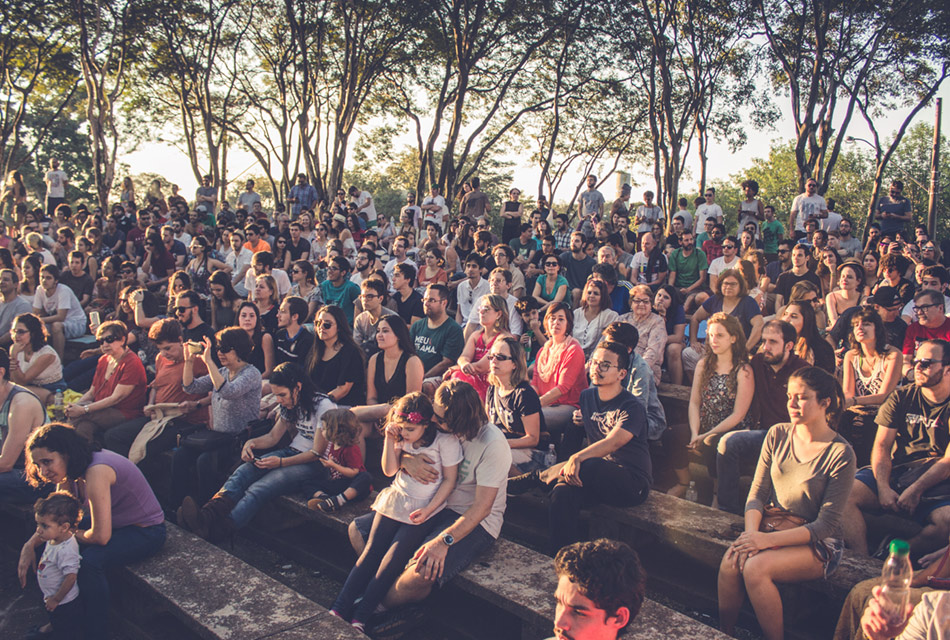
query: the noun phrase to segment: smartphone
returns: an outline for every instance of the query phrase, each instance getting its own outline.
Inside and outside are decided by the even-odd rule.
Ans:
[[[98,311],[94,311],[90,313],[90,323],[95,326],[101,325],[100,313]]]

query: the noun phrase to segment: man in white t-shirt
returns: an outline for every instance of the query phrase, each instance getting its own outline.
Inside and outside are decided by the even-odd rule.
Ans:
[[[712,291],[716,291],[719,274],[727,269],[738,268],[740,259],[738,253],[738,239],[734,236],[729,236],[724,239],[722,245],[723,255],[713,260],[709,265],[707,273],[709,277],[709,286]]]
[[[46,206],[47,216],[53,217],[56,207],[65,203],[65,190],[68,183],[68,177],[66,173],[60,169],[60,164],[58,158],[51,158],[49,163],[50,169],[45,176],[45,181],[47,189]]]
[[[799,238],[804,236],[805,231],[804,222],[809,218],[819,219],[819,224],[828,217],[828,207],[824,198],[817,194],[818,182],[810,177],[806,183],[805,192],[796,196],[793,202],[790,215],[789,227]]]
[[[820,228],[828,232],[840,230],[840,224],[843,218],[841,214],[835,212],[835,200],[831,198],[827,198],[827,218],[820,221]]]
[[[348,193],[357,208],[357,214],[365,214],[368,228],[377,227],[377,213],[373,199],[370,193],[361,189],[356,186],[350,186]]]
[[[440,193],[440,187],[436,184],[432,184],[430,190],[430,195],[425,198],[420,207],[423,213],[422,227],[424,227],[426,222],[433,222],[439,225],[440,232],[444,232],[446,228],[445,222],[449,212],[444,198]]]
[[[66,340],[81,337],[86,331],[86,316],[77,297],[70,288],[59,283],[60,271],[55,265],[44,265],[40,270],[40,287],[37,288],[33,303],[33,312],[48,326],[52,345],[62,360]]]
[[[261,275],[269,275],[273,277],[278,287],[278,294],[281,298],[289,293],[291,287],[291,283],[287,274],[284,270],[273,267],[273,254],[268,251],[259,251],[252,256],[251,261],[251,267],[247,272],[243,283],[250,299],[253,299],[256,281],[257,277]]]
[[[482,258],[473,252],[466,259],[464,265],[464,273],[466,277],[459,284],[456,291],[458,300],[456,320],[460,325],[464,325],[470,316],[476,301],[480,300],[482,296],[490,292],[489,281],[481,277],[481,271],[484,265]]]
[[[695,217],[695,228],[700,231],[705,228],[705,220],[712,217],[716,222],[721,224],[723,221],[723,212],[720,206],[715,203],[715,189],[709,186],[704,193],[705,202],[696,208]]]

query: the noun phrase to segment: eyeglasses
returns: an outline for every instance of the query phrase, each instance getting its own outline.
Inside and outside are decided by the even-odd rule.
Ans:
[[[779,254],[785,254],[790,253],[790,250],[786,249],[780,249],[776,252]]]
[[[935,304],[916,305],[912,308],[915,313],[919,314],[923,312],[932,307],[942,307],[943,305],[939,303],[933,303]]]
[[[559,263],[555,262],[546,262],[545,265],[547,267],[559,267]]]
[[[507,356],[502,354],[493,354],[489,353],[487,357],[490,361],[497,361],[502,362],[514,360],[511,356]]]
[[[112,344],[122,339],[116,335],[108,335],[97,339],[97,343],[101,346],[108,344]]]
[[[327,267],[327,271],[340,271],[340,268],[336,266],[332,265]]]
[[[216,350],[219,354],[226,354],[232,352],[234,349],[231,347],[217,347]]]
[[[29,329],[13,329],[15,330],[11,331],[17,335],[21,335],[29,333]]]
[[[733,280],[723,280],[721,284],[722,287],[739,287],[739,283]]]
[[[325,330],[328,329],[335,327],[334,323],[327,321],[325,321],[320,324],[321,328]]]
[[[619,367],[618,365],[605,361],[592,360],[589,361],[589,365],[591,368],[595,368],[602,373],[606,373],[612,367]]]
[[[182,314],[187,310],[193,308],[192,306],[176,306],[174,310],[176,314]]]
[[[293,269],[291,270],[293,274],[299,274],[303,272],[299,269]]]
[[[735,249],[736,247],[736,245],[732,244],[723,244],[722,247],[724,249]]]
[[[374,293],[361,293],[359,297],[362,299],[373,299],[379,297],[379,295]]]
[[[913,367],[916,368],[920,367],[925,369],[929,368],[935,364],[941,363],[941,360],[933,359],[914,359],[912,362]]]
[[[438,423],[446,426],[447,422],[444,416],[440,416],[437,414],[433,413],[432,420]]]
[[[653,302],[649,299],[635,298],[631,300],[631,304],[636,304],[649,305]]]

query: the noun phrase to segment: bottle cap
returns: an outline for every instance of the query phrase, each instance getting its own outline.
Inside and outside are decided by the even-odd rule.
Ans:
[[[890,553],[896,555],[908,555],[910,550],[908,542],[900,539],[895,539],[891,541],[889,548]]]

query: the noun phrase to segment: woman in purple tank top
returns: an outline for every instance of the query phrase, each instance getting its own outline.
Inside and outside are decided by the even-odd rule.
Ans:
[[[52,485],[75,496],[88,517],[84,519],[76,536],[81,548],[82,558],[78,582],[85,610],[85,638],[108,638],[109,589],[105,570],[154,556],[163,546],[166,534],[163,512],[155,496],[141,472],[127,459],[110,451],[104,451],[81,436],[72,427],[59,423],[50,423],[33,432],[26,444],[27,457],[26,468],[28,480],[33,486]],[[41,541],[35,533],[22,548],[17,569],[21,584],[25,584],[28,570],[35,567]]]

